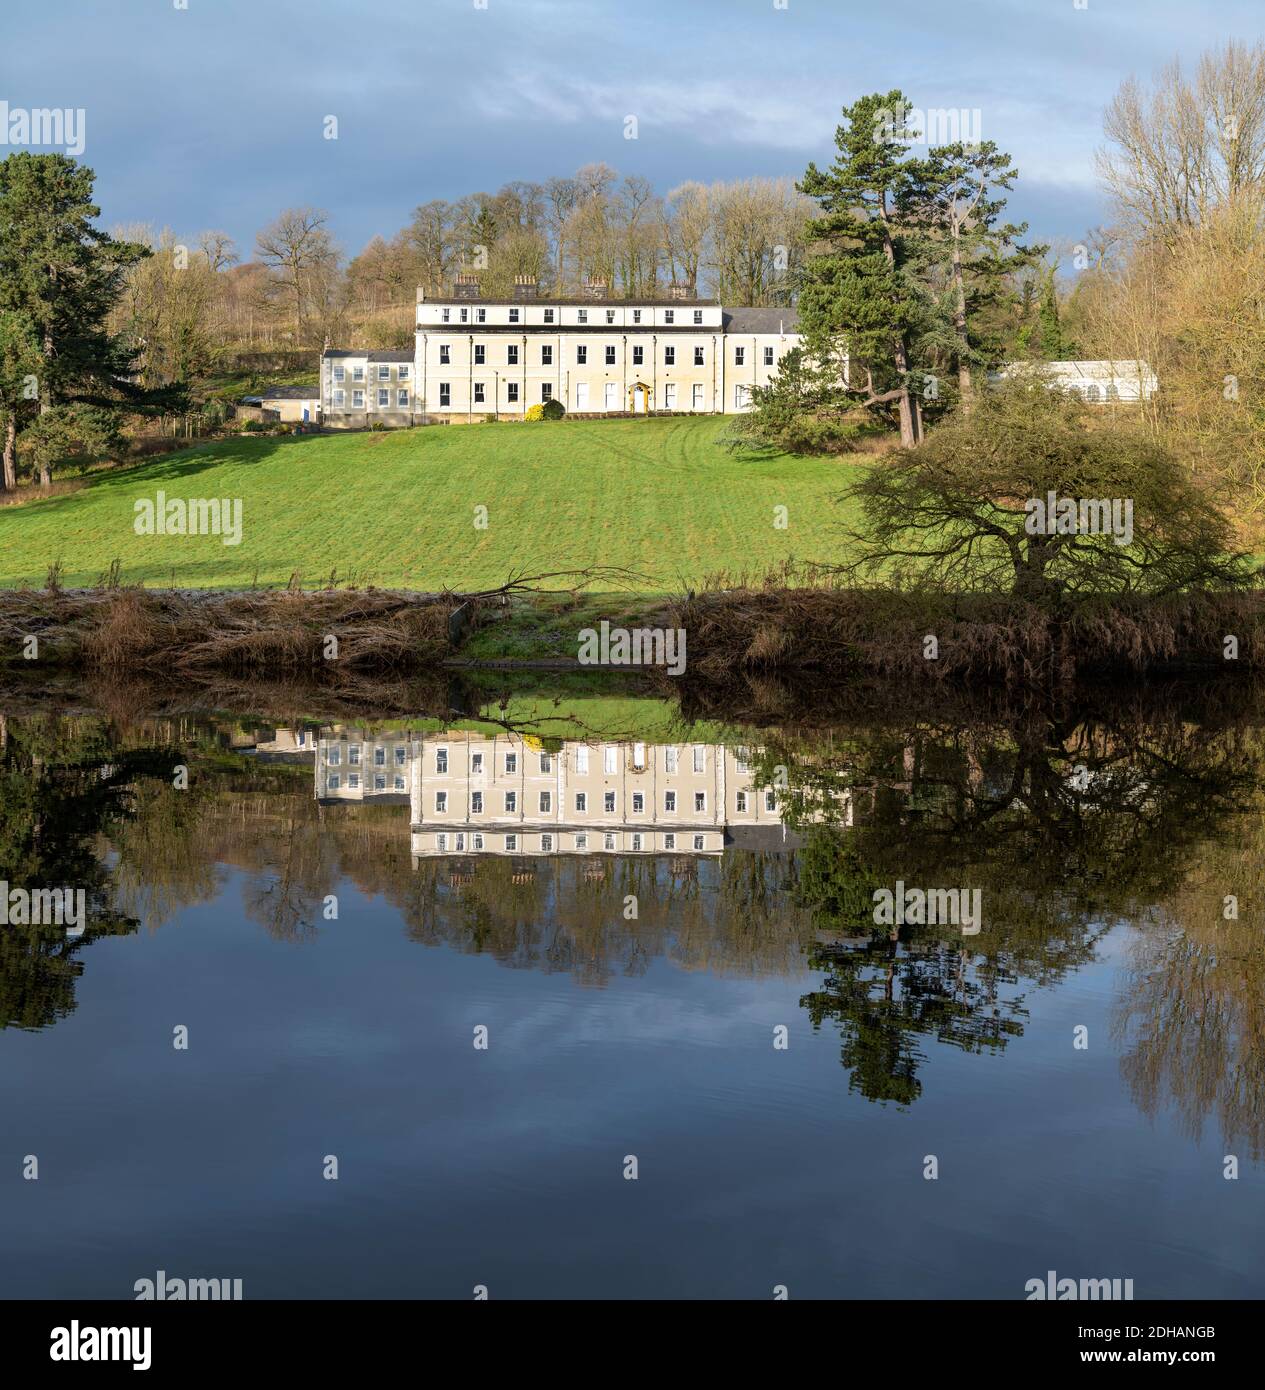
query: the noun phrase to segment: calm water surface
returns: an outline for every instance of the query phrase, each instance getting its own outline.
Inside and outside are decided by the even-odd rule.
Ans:
[[[1253,734],[1144,729],[861,731],[729,741],[689,728],[641,739],[528,740],[513,732],[337,727],[245,731],[211,720],[181,728],[42,718],[8,725],[3,767],[2,875],[8,883],[81,883],[88,893],[87,929],[0,927],[1,1295],[129,1298],[138,1278],[240,1277],[246,1297],[470,1297],[480,1283],[495,1297],[770,1297],[778,1284],[795,1297],[1022,1297],[1029,1278],[1132,1277],[1137,1298],[1259,1297],[1263,1290],[1261,838]],[[981,889],[981,926],[873,923],[873,890],[897,883]],[[188,791],[170,785],[175,764],[191,768]],[[38,1182],[21,1178],[27,1154],[39,1157]]]

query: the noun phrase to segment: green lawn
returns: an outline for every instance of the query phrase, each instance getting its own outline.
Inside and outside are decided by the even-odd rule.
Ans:
[[[125,470],[95,474],[81,491],[0,509],[0,585],[43,585],[50,563],[61,560],[63,585],[94,584],[117,558],[123,582],[198,588],[285,584],[296,571],[304,587],[320,585],[335,571],[338,581],[424,589],[490,587],[521,573],[610,565],[637,570],[646,592],[674,591],[719,571],[757,576],[786,559],[827,560],[838,557],[844,509],[837,500],[855,465],[837,460],[729,455],[715,442],[724,425],[718,418],[699,418],[430,427],[396,432],[231,440],[198,447]],[[242,544],[230,547],[214,536],[137,535],[133,526],[137,498],[154,500],[160,488],[168,498],[241,498]],[[787,507],[787,528],[774,527],[774,508]],[[487,529],[473,524],[479,506],[487,507]]]

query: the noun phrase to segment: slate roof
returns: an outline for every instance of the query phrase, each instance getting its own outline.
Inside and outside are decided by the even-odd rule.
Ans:
[[[328,349],[322,354],[326,358],[362,358],[371,363],[413,363],[415,353],[413,349],[389,350],[340,350]]]
[[[775,334],[781,333],[792,334],[798,332],[798,317],[795,308],[728,308],[723,310],[723,328],[726,333]]]
[[[310,386],[279,386],[269,388],[263,391],[258,399],[265,401],[270,400],[310,400],[319,399],[321,388],[317,385]]]

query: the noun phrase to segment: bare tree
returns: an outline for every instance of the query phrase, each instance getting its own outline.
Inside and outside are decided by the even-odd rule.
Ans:
[[[280,281],[285,295],[292,305],[295,342],[302,342],[309,308],[327,309],[330,283],[339,261],[338,251],[326,227],[327,215],[323,210],[302,207],[284,210],[273,223],[258,234],[255,253]]]

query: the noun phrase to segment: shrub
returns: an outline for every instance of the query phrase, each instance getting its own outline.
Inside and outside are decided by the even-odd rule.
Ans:
[[[384,422],[375,420],[369,426],[370,431],[375,432],[385,431],[388,427]]]
[[[543,404],[538,403],[530,406],[525,413],[525,419],[529,422],[535,422],[545,419],[545,408]]]
[[[551,397],[548,401],[544,402],[542,408],[543,418],[547,420],[559,420],[565,417],[566,410],[561,400]]]

